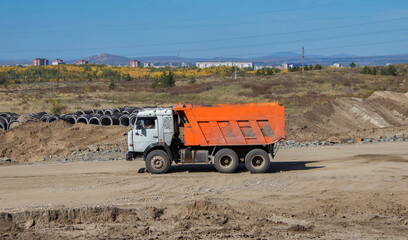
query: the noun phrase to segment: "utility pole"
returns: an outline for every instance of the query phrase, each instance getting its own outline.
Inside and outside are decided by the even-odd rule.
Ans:
[[[302,74],[304,71],[304,46],[302,46]]]
[[[58,61],[57,74],[57,89],[59,89],[59,85],[60,71],[60,65]]]
[[[237,70],[236,72],[237,69],[235,65],[234,68],[234,79],[237,79]]]
[[[234,68],[232,72],[232,79],[234,79],[234,75],[235,67],[234,62],[232,62],[232,67]]]

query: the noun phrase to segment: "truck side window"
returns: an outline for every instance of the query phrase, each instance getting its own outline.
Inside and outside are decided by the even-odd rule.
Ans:
[[[145,128],[148,129],[155,129],[155,123],[154,119],[145,119],[144,122]]]
[[[136,129],[154,129],[156,128],[155,123],[155,118],[138,118],[137,122],[136,123]]]

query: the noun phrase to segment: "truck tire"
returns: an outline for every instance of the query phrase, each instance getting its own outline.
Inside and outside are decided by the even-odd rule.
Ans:
[[[165,151],[161,150],[154,150],[148,154],[146,158],[145,163],[146,168],[150,173],[154,174],[158,174],[167,172],[170,167],[171,163],[170,159],[168,155]]]
[[[230,173],[234,172],[237,168],[239,164],[239,159],[236,153],[231,149],[225,148],[220,150],[215,154],[214,163],[215,168],[221,173]]]
[[[245,165],[248,170],[252,173],[264,173],[269,169],[270,165],[270,161],[269,156],[266,151],[265,151],[261,149],[253,149],[246,155],[245,160]]]

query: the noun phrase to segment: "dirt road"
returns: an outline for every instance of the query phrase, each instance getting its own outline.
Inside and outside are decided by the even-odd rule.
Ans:
[[[372,239],[380,238],[405,239],[408,235],[408,142],[384,143],[280,150],[268,174],[250,174],[242,166],[237,174],[219,174],[211,165],[200,165],[172,166],[169,174],[159,175],[137,172],[144,166],[142,162],[113,161],[103,162],[79,162],[71,163],[6,166],[0,167],[0,211],[3,212],[0,223],[0,238],[86,238],[187,239],[192,238],[215,239],[224,238],[239,239],[250,238],[269,239],[273,238]]]

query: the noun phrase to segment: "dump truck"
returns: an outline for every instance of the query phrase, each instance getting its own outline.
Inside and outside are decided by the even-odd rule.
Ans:
[[[178,104],[170,108],[149,108],[140,110],[133,128],[128,133],[128,151],[126,155],[126,160],[139,159],[145,161],[146,169],[153,174],[166,173],[172,163],[200,163],[213,164],[220,173],[233,173],[241,162],[245,163],[246,168],[252,173],[263,173],[269,169],[271,159],[275,157],[279,141],[285,138],[285,132],[284,107],[276,103],[249,103],[247,104],[224,104],[204,105]]]

